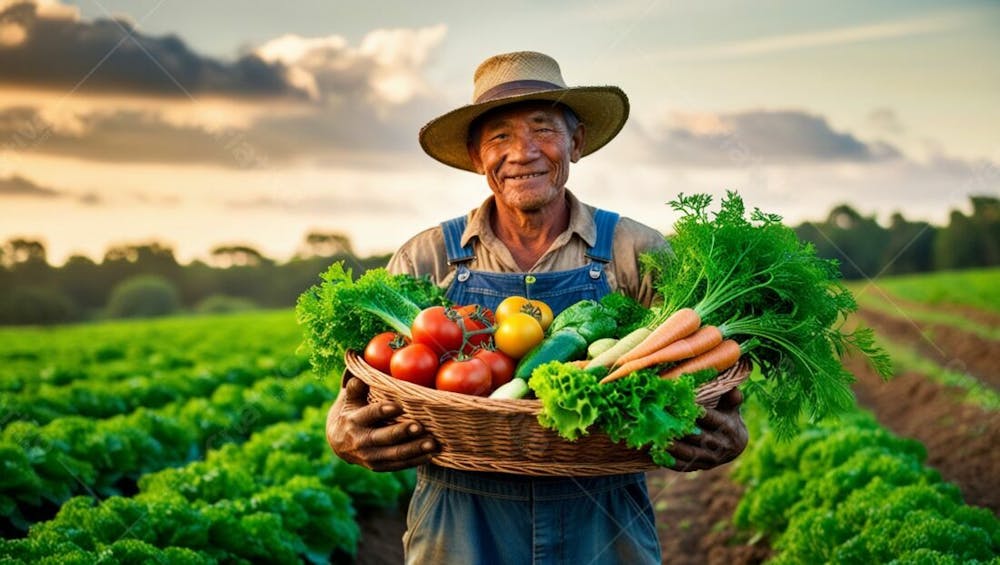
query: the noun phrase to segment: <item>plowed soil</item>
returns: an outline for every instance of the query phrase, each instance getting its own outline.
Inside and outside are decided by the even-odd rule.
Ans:
[[[919,374],[903,373],[888,383],[882,382],[863,362],[848,360],[848,368],[859,378],[854,388],[860,404],[874,413],[882,425],[899,435],[921,441],[928,449],[927,464],[940,472],[943,478],[960,486],[967,503],[988,508],[1000,515],[1000,493],[995,486],[1000,473],[1000,413],[961,403],[962,391],[942,386]],[[704,564],[751,564],[763,562],[771,553],[766,541],[750,539],[748,533],[737,531],[728,523],[743,489],[728,478],[729,465],[714,470],[691,473],[678,473],[665,470],[648,473],[648,486],[653,500],[665,563],[685,565]],[[1000,358],[1000,344],[948,326],[923,326],[872,311],[863,311],[862,318],[875,328],[880,338],[915,347],[924,355],[953,370],[966,371],[994,389],[1000,389],[1000,371],[996,370],[996,360]],[[367,564],[400,563],[402,559],[401,536],[405,527],[405,509],[362,517],[363,537],[357,562]]]

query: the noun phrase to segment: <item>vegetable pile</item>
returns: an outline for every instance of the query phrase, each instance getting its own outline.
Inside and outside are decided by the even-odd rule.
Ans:
[[[846,317],[858,308],[852,296],[840,282],[836,261],[817,258],[812,246],[799,241],[792,229],[782,224],[779,216],[755,210],[748,215],[738,193],[728,192],[717,212],[709,213],[710,195],[679,196],[668,204],[682,214],[669,241],[672,248],[642,255],[643,266],[652,274],[662,303],[650,310],[638,327],[595,355],[581,370],[575,367],[545,367],[535,372],[529,384],[545,407],[538,421],[571,440],[593,425],[614,438],[625,438],[629,445],[638,446],[646,440],[658,465],[672,461],[664,449],[671,440],[692,430],[699,411],[682,410],[669,413],[676,418],[688,417],[687,425],[670,426],[658,421],[659,414],[645,414],[639,408],[655,393],[647,389],[649,381],[681,379],[671,394],[688,394],[701,383],[746,357],[759,366],[764,378],[745,383],[744,391],[759,395],[778,437],[788,437],[797,429],[803,411],[813,420],[850,410],[855,404],[850,387],[853,378],[839,360],[847,352],[864,355],[883,378],[892,374],[889,358],[875,343],[871,329],[843,330]],[[634,417],[647,436],[634,435],[620,417]],[[613,404],[615,396],[624,398],[620,404]]]
[[[656,275],[657,287],[664,304],[654,310],[650,325],[652,337],[687,323],[681,331],[661,339],[651,362],[678,361],[661,372],[665,377],[709,368],[722,371],[744,354],[759,366],[766,379],[749,383],[746,390],[761,395],[777,434],[785,437],[796,431],[800,414],[805,411],[811,420],[847,411],[855,405],[850,386],[854,379],[839,360],[846,353],[862,354],[882,377],[890,377],[892,369],[888,356],[875,343],[871,329],[843,330],[846,317],[858,308],[854,298],[841,282],[836,261],[818,258],[812,245],[800,242],[792,229],[782,224],[780,216],[755,210],[748,216],[739,194],[729,191],[712,217],[707,211],[712,199],[707,195],[680,196],[669,204],[682,215],[670,240],[675,257],[652,253],[645,258],[646,264]],[[678,357],[669,355],[686,335],[689,349]],[[642,350],[616,362],[621,366],[632,357],[641,358]]]
[[[297,318],[305,333],[304,347],[310,351],[310,360],[316,373],[324,375],[341,368],[344,354],[349,350],[363,353],[365,361],[374,368],[398,379],[445,391],[485,396],[511,380],[518,360],[542,341],[554,314],[544,302],[517,296],[509,297],[498,305],[496,314],[479,305],[451,305],[442,290],[427,279],[418,279],[405,275],[394,275],[382,268],[371,269],[356,280],[341,262],[336,262],[321,276],[324,281],[300,295],[296,309]]]
[[[443,291],[427,279],[417,279],[403,275],[392,275],[384,269],[371,269],[355,281],[351,269],[344,269],[343,262],[334,262],[321,277],[323,282],[305,291],[297,300],[296,313],[298,323],[304,327],[305,345],[310,350],[310,360],[316,374],[325,375],[341,368],[346,350],[362,351],[376,334],[388,331],[395,331],[408,336],[413,322],[422,309],[430,306],[448,304]]]
[[[314,367],[320,374],[337,365],[347,349],[366,350],[366,361],[392,376],[430,387],[512,400],[534,394],[543,404],[539,422],[571,441],[593,428],[634,448],[649,448],[655,463],[669,466],[673,461],[666,448],[677,438],[697,432],[696,421],[703,411],[694,401],[696,389],[745,357],[757,365],[764,377],[744,383],[744,392],[759,395],[777,435],[788,438],[797,428],[804,412],[812,421],[853,408],[852,377],[839,360],[845,353],[860,353],[885,378],[892,373],[888,356],[875,344],[871,329],[844,330],[845,318],[858,308],[854,298],[839,280],[837,262],[817,257],[812,246],[801,242],[779,216],[755,210],[748,214],[738,193],[728,191],[716,212],[709,212],[710,195],[680,195],[668,204],[681,214],[667,247],[640,257],[661,299],[651,310],[618,293],[576,303],[554,317],[544,302],[511,296],[493,313],[473,304],[450,308],[441,290],[429,282],[374,269],[355,281],[337,263],[324,274],[324,283],[301,295],[297,311],[312,346]],[[512,376],[484,378],[480,355],[500,355],[517,364]]]

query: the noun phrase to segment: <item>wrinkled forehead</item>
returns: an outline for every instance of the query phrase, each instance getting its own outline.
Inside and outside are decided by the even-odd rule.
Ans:
[[[470,125],[468,135],[470,141],[475,140],[482,128],[498,125],[509,119],[535,114],[541,118],[552,120],[562,125],[566,125],[564,112],[569,108],[560,103],[549,101],[524,101],[494,108],[475,119]]]

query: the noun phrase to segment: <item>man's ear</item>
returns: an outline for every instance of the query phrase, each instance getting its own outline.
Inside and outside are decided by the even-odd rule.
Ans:
[[[580,159],[585,139],[585,126],[583,123],[579,123],[576,129],[571,136],[571,143],[572,145],[570,154],[571,162],[575,163]]]
[[[474,167],[475,172],[481,174],[485,174],[485,172],[479,152],[478,148],[475,144],[470,141],[467,145],[468,153]]]

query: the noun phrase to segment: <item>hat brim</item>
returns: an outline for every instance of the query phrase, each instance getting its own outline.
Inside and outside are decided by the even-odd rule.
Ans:
[[[629,103],[626,95],[620,88],[612,86],[594,86],[547,90],[499,98],[476,104],[467,105],[447,113],[429,122],[419,132],[419,142],[424,151],[433,158],[447,165],[471,172],[477,172],[468,152],[467,141],[469,127],[476,118],[495,108],[523,101],[546,101],[562,103],[571,108],[585,125],[586,133],[581,156],[590,154],[607,144],[618,134],[626,122],[629,112]]]

